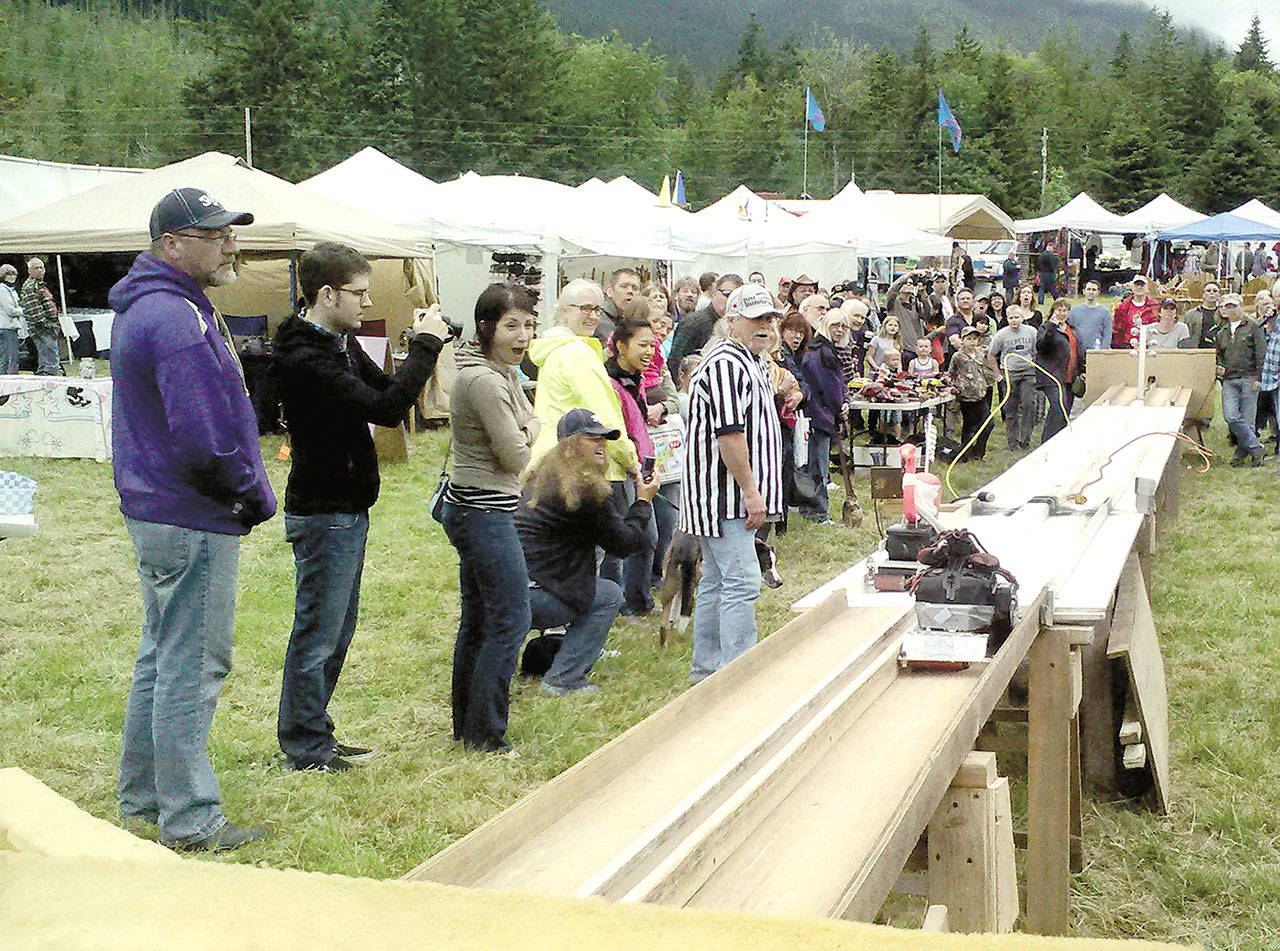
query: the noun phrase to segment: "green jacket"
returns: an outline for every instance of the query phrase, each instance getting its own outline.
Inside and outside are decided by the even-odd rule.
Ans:
[[[1266,347],[1265,337],[1259,323],[1244,316],[1232,334],[1229,323],[1221,323],[1216,343],[1217,363],[1223,369],[1222,379],[1249,378],[1260,380]]]
[[[601,344],[595,337],[578,336],[565,327],[557,327],[532,342],[528,356],[539,369],[534,409],[542,428],[533,447],[530,465],[535,464],[557,441],[556,429],[560,418],[571,409],[581,407],[593,411],[606,427],[621,430],[621,438],[609,441],[607,451],[608,465],[607,478],[611,481],[621,481],[640,464],[635,446],[627,436],[620,401],[605,369]]]

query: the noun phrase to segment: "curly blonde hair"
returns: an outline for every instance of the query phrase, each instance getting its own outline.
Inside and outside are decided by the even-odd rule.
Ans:
[[[534,508],[550,497],[558,497],[568,511],[576,511],[586,502],[598,504],[608,498],[611,492],[611,485],[597,464],[594,455],[588,452],[591,437],[575,434],[557,442],[536,465],[526,471],[523,482],[530,495],[529,507]]]

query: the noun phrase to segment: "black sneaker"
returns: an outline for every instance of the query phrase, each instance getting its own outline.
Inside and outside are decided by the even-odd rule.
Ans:
[[[265,827],[248,828],[237,826],[229,822],[208,836],[195,839],[181,840],[165,844],[176,851],[191,852],[199,851],[214,852],[228,851],[264,838],[269,832]]]
[[[377,751],[371,748],[347,745],[336,741],[333,752],[336,757],[340,757],[351,763],[362,763],[377,756]]]
[[[333,773],[345,771],[355,768],[353,762],[336,755],[325,763],[291,763],[289,768],[295,771]]]

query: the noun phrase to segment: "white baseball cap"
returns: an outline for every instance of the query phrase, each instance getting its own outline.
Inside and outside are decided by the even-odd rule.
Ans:
[[[734,290],[728,298],[725,317],[740,316],[752,320],[781,316],[768,290],[761,285],[753,284],[746,284]]]

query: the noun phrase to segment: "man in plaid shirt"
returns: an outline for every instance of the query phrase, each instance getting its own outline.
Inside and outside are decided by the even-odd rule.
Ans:
[[[37,356],[37,375],[59,375],[61,371],[58,348],[59,320],[51,293],[45,283],[45,263],[40,257],[32,257],[27,263],[29,276],[23,284],[20,294],[20,303]]]

